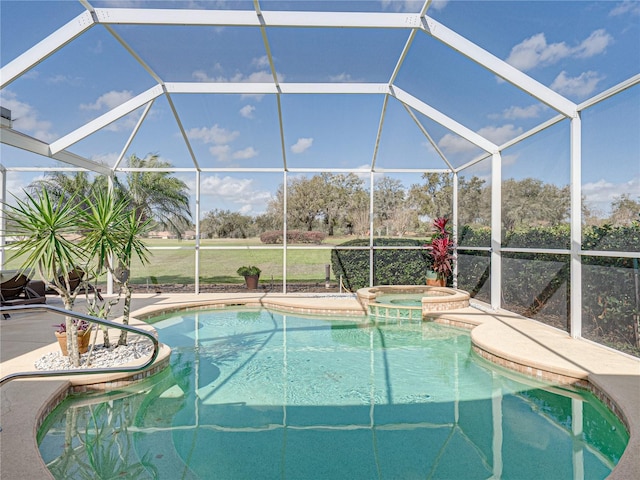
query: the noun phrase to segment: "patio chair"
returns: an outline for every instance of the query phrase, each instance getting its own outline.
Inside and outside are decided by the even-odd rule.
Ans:
[[[28,272],[24,272],[19,270],[6,270],[0,272],[0,306],[14,306],[34,304],[42,304],[46,303],[45,288],[44,282],[30,280]],[[4,319],[9,318],[9,314],[3,312]]]
[[[103,297],[101,296],[100,289],[96,289],[93,285],[87,283],[81,286],[82,280],[85,274],[84,270],[78,267],[76,267],[68,273],[69,287],[71,292],[73,292],[79,287],[83,288],[81,292],[85,290],[90,293],[96,292],[95,293],[98,299],[102,301]],[[58,292],[52,288],[48,288],[45,293],[49,295],[58,295]],[[65,285],[65,280],[64,276],[59,276],[58,281],[63,285]]]

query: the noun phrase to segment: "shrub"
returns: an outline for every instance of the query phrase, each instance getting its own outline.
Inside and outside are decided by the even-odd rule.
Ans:
[[[637,271],[637,260],[631,258],[582,256],[582,324],[583,336],[636,355],[640,353],[636,331],[638,327],[635,285],[634,276]],[[504,252],[503,257],[502,274],[503,278],[502,295],[504,308],[567,330],[570,312],[570,255],[552,253],[538,254],[526,252],[510,253]],[[640,223],[629,226],[614,227],[609,225],[584,229],[582,249],[589,250],[633,252],[640,250]],[[465,251],[462,246],[459,250],[458,285],[480,300],[489,301],[490,253],[485,251]],[[510,232],[505,240],[505,245],[518,248],[547,248],[568,249],[570,237],[568,227],[536,227],[529,229]],[[476,240],[482,245],[488,232],[480,232],[466,227],[461,230],[466,239],[465,246],[475,246]]]
[[[287,233],[287,243],[321,244],[324,240],[326,236],[323,232],[315,231],[311,231],[289,230]],[[283,233],[282,229],[277,231],[268,231],[261,234],[260,237],[261,242],[267,244],[283,244]]]
[[[424,284],[427,272],[431,267],[431,263],[427,249],[405,250],[388,248],[374,251],[374,285],[383,285]],[[356,239],[338,245],[331,251],[331,259],[334,275],[339,279],[341,275],[345,287],[352,291],[369,286],[369,250],[354,250],[349,247],[369,245],[369,239]],[[423,247],[425,240],[398,238],[376,238],[373,246],[391,247],[396,246],[409,247]]]

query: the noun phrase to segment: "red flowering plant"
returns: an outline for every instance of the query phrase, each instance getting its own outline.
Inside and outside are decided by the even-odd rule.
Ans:
[[[433,227],[435,231],[432,237],[431,244],[424,246],[429,250],[432,260],[432,270],[436,272],[438,279],[442,279],[446,280],[452,273],[453,248],[454,244],[450,232],[446,229],[449,219],[445,217],[439,217],[433,220]]]

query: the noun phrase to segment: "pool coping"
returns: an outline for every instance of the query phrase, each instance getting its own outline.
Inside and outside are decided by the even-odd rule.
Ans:
[[[435,322],[471,329],[472,347],[477,354],[494,363],[533,377],[587,388],[600,398],[624,423],[630,434],[629,443],[618,464],[608,478],[618,480],[640,478],[640,360],[586,340],[572,338],[565,332],[507,311],[493,311],[485,304],[474,301],[473,306],[462,309],[434,313],[431,317]],[[36,437],[38,429],[48,414],[71,392],[102,390],[137,382],[166,367],[169,362],[170,350],[165,345],[160,356],[147,372],[132,378],[123,375],[84,379],[80,376],[66,380],[14,380],[2,388],[2,411],[0,439],[5,438],[0,445],[0,471],[2,478],[53,478],[39,453]],[[220,308],[233,305],[267,307],[292,313],[365,317],[365,311],[354,296],[314,294],[248,294],[216,294],[177,294],[159,298],[157,303],[136,310],[131,314],[139,322],[152,316],[188,309]],[[2,363],[3,376],[15,364],[24,364],[24,357]],[[39,349],[31,353],[31,361],[42,354]],[[326,309],[326,303],[331,297],[336,300]]]

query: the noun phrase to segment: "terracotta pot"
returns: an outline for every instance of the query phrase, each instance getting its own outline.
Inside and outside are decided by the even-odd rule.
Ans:
[[[437,275],[437,273],[433,271],[429,271],[427,274],[426,283],[427,286],[436,286],[445,287],[446,285],[446,278],[443,278]]]
[[[250,290],[254,290],[258,288],[259,275],[250,275],[243,278],[245,278],[246,288]]]
[[[78,331],[78,343],[79,353],[82,354],[87,352],[89,343],[90,342],[91,332],[90,330],[85,330],[81,331]],[[67,345],[67,336],[66,332],[62,333],[54,332],[55,334],[62,352],[63,356],[68,356]]]

